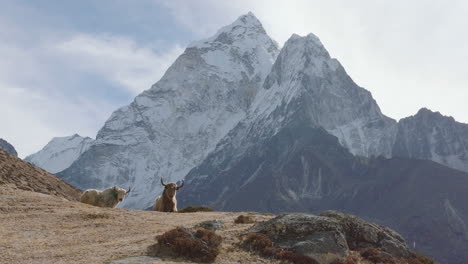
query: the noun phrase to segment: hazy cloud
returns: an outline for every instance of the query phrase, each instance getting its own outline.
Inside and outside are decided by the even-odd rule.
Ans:
[[[58,44],[57,47],[67,59],[78,70],[102,75],[110,81],[128,90],[134,96],[143,90],[149,88],[155,81],[160,79],[165,71],[174,61],[177,56],[181,54],[183,50],[180,46],[176,45],[162,54],[155,54],[153,50],[149,47],[141,47],[131,39],[120,36],[104,35],[95,36],[87,34],[79,34]]]
[[[41,149],[53,136],[64,136],[77,133],[81,135],[94,137],[98,130],[114,110],[130,102],[134,96],[146,89],[158,80],[182,51],[179,46],[175,45],[161,54],[154,52],[150,47],[140,46],[133,40],[123,36],[76,33],[64,39],[56,36],[43,40],[25,48],[21,43],[11,42],[1,42],[0,47],[0,88],[2,92],[0,99],[0,110],[3,114],[0,118],[2,128],[0,136],[14,144],[21,157]]]

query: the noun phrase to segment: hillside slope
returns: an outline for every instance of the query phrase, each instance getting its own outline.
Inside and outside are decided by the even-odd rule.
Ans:
[[[0,149],[0,189],[8,185],[17,189],[33,191],[41,193],[54,195],[73,201],[78,200],[80,196],[81,191],[52,174],[5,152],[6,151]]]
[[[177,226],[190,227],[205,220],[220,219],[226,223],[226,229],[221,232],[225,241],[221,252],[215,263],[273,263],[277,262],[264,259],[236,248],[232,245],[237,241],[235,235],[252,225],[234,225],[234,220],[240,213],[211,212],[183,214],[165,213],[136,210],[101,208],[95,207],[80,203],[67,201],[58,197],[34,192],[19,190],[6,185],[0,185],[0,251],[0,263],[18,264],[47,263],[65,263],[69,264],[78,263],[108,263],[112,260],[140,256],[133,262],[116,262],[114,263],[192,263],[179,259],[164,260],[158,259],[147,259],[143,262],[148,247],[155,243],[154,237]],[[271,218],[271,216],[256,214],[252,217],[260,221]]]

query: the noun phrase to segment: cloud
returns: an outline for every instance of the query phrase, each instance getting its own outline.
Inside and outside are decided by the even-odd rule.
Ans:
[[[0,88],[2,95],[0,99],[0,111],[5,114],[0,116],[2,127],[0,136],[11,142],[22,157],[37,151],[41,148],[54,136],[64,136],[76,133],[93,137],[113,111],[130,102],[135,95],[148,88],[160,78],[182,50],[177,44],[159,54],[147,46],[141,46],[128,37],[108,34],[95,35],[80,33],[63,35],[54,35],[36,42],[33,46],[12,40],[0,42]]]
[[[181,54],[183,50],[179,45],[175,45],[170,49],[161,54],[157,54],[149,47],[141,47],[131,39],[122,36],[104,35],[99,35],[79,34],[58,44],[57,48],[68,61],[68,63],[73,64],[77,70],[83,71],[104,76],[108,80],[128,90],[134,96],[143,90],[149,88],[155,81],[160,79],[165,71],[173,62],[177,56]]]

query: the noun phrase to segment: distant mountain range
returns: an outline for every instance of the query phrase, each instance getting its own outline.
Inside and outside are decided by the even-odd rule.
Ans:
[[[252,210],[277,213],[292,211],[316,212],[328,209],[344,210],[395,228],[420,250],[444,263],[462,264],[468,257],[468,204],[468,125],[424,108],[415,115],[397,122],[383,114],[370,92],[356,85],[338,61],[331,57],[318,38],[312,34],[302,37],[294,34],[281,48],[269,37],[256,17],[250,13],[240,17],[232,24],[222,28],[211,38],[191,44],[156,84],[136,97],[132,103],[115,111],[100,130],[95,140],[82,138],[53,140],[41,151],[26,159],[40,166],[47,166],[65,180],[81,188],[103,188],[111,185],[132,186],[134,190],[122,206],[133,208],[148,208],[161,191],[160,178],[170,181],[186,180],[186,187],[178,194],[181,205],[202,204],[225,210]]]
[[[80,155],[89,149],[94,140],[88,137],[82,137],[77,134],[66,137],[57,137],[52,139],[43,149],[36,153],[26,157],[25,160],[38,166],[52,173],[57,173],[69,167],[72,163],[78,159]]]

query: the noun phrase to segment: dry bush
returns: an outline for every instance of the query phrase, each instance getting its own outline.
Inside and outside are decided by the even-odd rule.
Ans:
[[[147,252],[151,256],[157,256],[163,252],[172,253],[172,255],[185,257],[193,261],[200,262],[213,262],[219,253],[222,238],[213,231],[204,229],[198,229],[196,230],[179,227],[156,237],[158,243],[149,247]]]
[[[112,217],[108,214],[95,214],[91,213],[89,214],[83,215],[83,218],[88,219],[108,219]]]
[[[418,253],[413,252],[409,258],[408,259],[408,264],[434,264],[437,262],[435,262],[429,258],[422,255]]]
[[[259,252],[264,250],[264,249],[268,247],[272,247],[273,243],[272,242],[266,235],[259,233],[249,233],[243,241],[242,244],[243,247],[249,250],[259,251]]]
[[[255,221],[252,217],[243,215],[239,215],[235,220],[234,223],[239,224],[248,224],[255,223]]]
[[[360,263],[358,257],[350,254],[351,255],[348,255],[346,259],[342,260],[336,260],[330,263],[333,264],[356,264]]]
[[[375,248],[367,248],[359,251],[361,256],[365,259],[373,263],[376,263],[395,264],[399,262],[398,260],[389,254],[379,249]]]
[[[307,256],[290,251],[286,250],[280,250],[278,251],[277,251],[274,257],[277,259],[281,260],[285,260],[295,264],[319,264],[318,262],[311,258]]]
[[[208,207],[202,206],[188,206],[183,209],[179,210],[178,209],[178,213],[185,213],[202,212],[213,212],[214,210]]]
[[[246,250],[258,252],[262,256],[290,262],[296,264],[320,264],[313,259],[307,256],[300,254],[287,250],[280,248],[273,247],[273,242],[266,235],[259,233],[248,233],[241,245]]]

